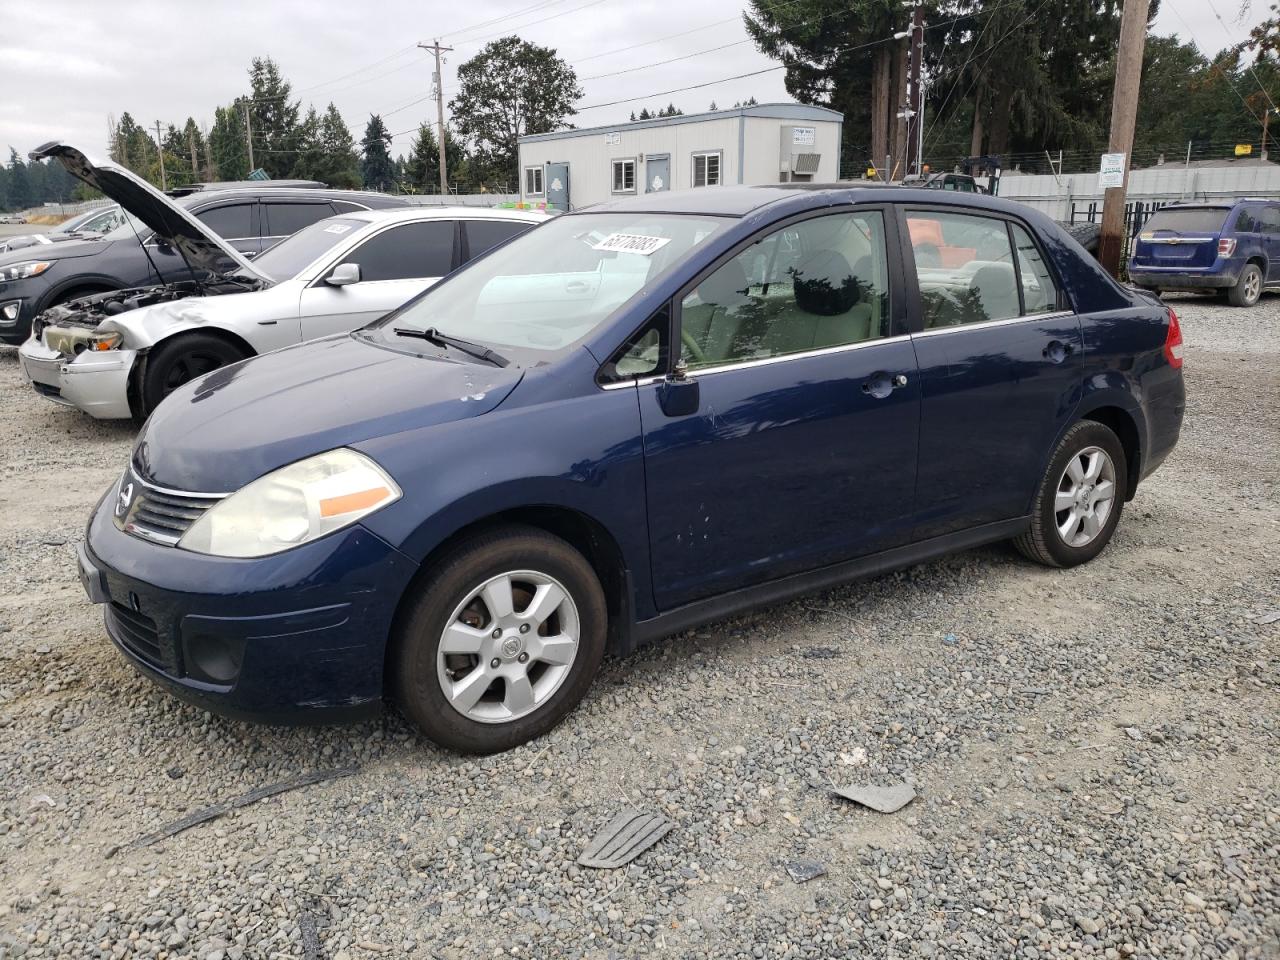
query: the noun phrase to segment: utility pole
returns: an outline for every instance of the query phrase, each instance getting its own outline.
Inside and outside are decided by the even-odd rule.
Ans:
[[[1109,152],[1123,154],[1125,159],[1121,186],[1107,188],[1105,192],[1098,260],[1108,272],[1117,278],[1125,237],[1124,213],[1127,182],[1129,175],[1150,0],[1126,0],[1123,6],[1113,97],[1109,142]]]
[[[193,123],[188,131],[188,141],[192,173],[194,179],[198,181],[199,177],[198,164],[194,125]]]
[[[435,57],[435,69],[434,78],[437,108],[438,130],[438,159],[440,182],[440,188],[442,196],[447,193],[446,142],[446,135],[444,119],[442,70],[441,53],[451,52],[453,48],[442,47],[437,37],[432,44],[418,43],[420,48],[432,51]]]
[[[911,31],[912,40],[910,78],[911,90],[911,115],[909,119],[908,149],[910,156],[908,168],[914,165],[914,170],[917,175],[922,174],[923,125],[922,121],[923,99],[921,84],[921,77],[924,42],[923,8],[917,4],[914,9]]]
[[[250,117],[249,104],[247,100],[243,103],[244,116],[246,131],[246,137],[248,157],[248,161],[251,174],[256,168],[254,159],[252,133]]]
[[[167,190],[167,180],[165,166],[163,141],[161,137],[161,123],[158,119],[155,123],[157,136],[156,141],[158,149],[162,182],[161,184],[162,192]]]
[[[1262,137],[1260,155],[1261,160],[1265,162],[1268,154],[1267,147],[1268,131],[1269,117],[1273,111],[1272,108],[1265,108],[1264,113]]]

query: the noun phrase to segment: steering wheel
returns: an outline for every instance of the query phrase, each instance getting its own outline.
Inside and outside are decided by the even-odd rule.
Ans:
[[[682,343],[696,362],[705,363],[707,359],[704,352],[694,339],[691,333],[687,330],[682,329],[681,336]]]

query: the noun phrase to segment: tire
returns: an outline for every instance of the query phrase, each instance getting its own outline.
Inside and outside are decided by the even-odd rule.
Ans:
[[[1122,513],[1128,479],[1128,466],[1122,445],[1113,431],[1101,423],[1086,420],[1077,422],[1068,430],[1055,451],[1036,492],[1029,529],[1013,541],[1018,550],[1030,559],[1051,567],[1071,567],[1091,560],[1103,551],[1111,539]],[[1096,495],[1104,480],[1111,485],[1105,516],[1099,516],[1105,495]],[[1088,481],[1088,467],[1099,463],[1099,475]],[[1097,529],[1090,533],[1090,514]],[[1068,496],[1073,500],[1072,506],[1066,507]],[[1074,465],[1076,475],[1067,472]],[[1087,479],[1079,483],[1081,473]],[[1064,535],[1064,527],[1071,539]],[[1099,453],[1103,459],[1094,459]]]
[[[167,395],[185,383],[215,369],[245,359],[247,355],[242,349],[222,338],[204,333],[187,333],[163,342],[148,354],[141,390],[142,414],[148,416]]]
[[[1256,304],[1260,297],[1262,291],[1263,279],[1262,272],[1256,264],[1248,263],[1241,272],[1235,286],[1228,288],[1227,293],[1228,300],[1231,305],[1239,307],[1251,307]]]
[[[512,525],[494,529],[465,539],[434,564],[429,573],[414,584],[394,628],[388,657],[389,687],[397,706],[426,736],[444,748],[483,755],[509,749],[549,732],[579,703],[590,686],[604,654],[608,615],[603,589],[586,557],[560,538],[533,527]],[[542,611],[544,618],[529,615],[542,588],[563,590],[564,600]],[[494,614],[486,597],[492,588],[494,597],[510,599],[511,614]],[[442,651],[447,627],[456,652]],[[445,692],[446,684],[459,694],[456,703]],[[533,645],[551,637],[556,639],[541,650]],[[523,677],[528,682],[519,687],[507,681]],[[520,627],[537,623],[537,628],[524,632]]]
[[[1092,256],[1096,257],[1099,249],[1101,231],[1100,224],[1084,222],[1072,224],[1063,224],[1063,229]]]

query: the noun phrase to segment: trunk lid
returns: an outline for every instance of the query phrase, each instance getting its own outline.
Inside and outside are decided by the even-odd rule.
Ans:
[[[1136,267],[1191,268],[1207,268],[1212,266],[1218,258],[1218,245],[1230,208],[1223,206],[1178,206],[1159,209],[1147,220],[1137,238],[1132,263]]]
[[[107,196],[143,222],[160,238],[178,249],[193,268],[215,274],[238,272],[267,281],[242,255],[188,212],[147,182],[130,171],[112,162],[90,160],[83,152],[67,144],[55,141],[40,146],[28,155],[33,162],[54,157],[73,176]]]

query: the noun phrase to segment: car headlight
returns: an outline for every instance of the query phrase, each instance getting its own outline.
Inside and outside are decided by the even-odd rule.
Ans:
[[[0,280],[11,281],[30,278],[41,275],[52,266],[52,262],[35,260],[15,263],[0,268]]]
[[[65,355],[76,356],[86,352],[93,353],[115,349],[121,345],[124,336],[118,332],[104,332],[77,327],[65,327],[54,325],[41,325],[39,335],[47,347]]]
[[[286,466],[255,480],[210,508],[185,533],[177,545],[188,550],[217,556],[242,558],[266,556],[301,545],[353,524],[369,514],[399,499],[403,493],[391,478],[371,459],[349,448],[340,448]]]

